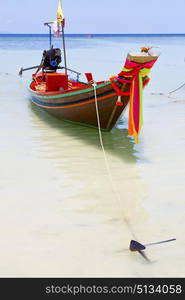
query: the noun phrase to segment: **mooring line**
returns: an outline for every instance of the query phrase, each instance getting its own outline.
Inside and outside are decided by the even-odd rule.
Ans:
[[[100,143],[102,150],[104,158],[105,164],[110,182],[112,187],[112,189],[116,197],[117,201],[119,203],[120,209],[121,207],[121,199],[116,187],[114,183],[113,177],[111,172],[108,159],[106,153],[103,141],[101,129],[100,118],[98,106],[97,96],[96,87],[96,82],[93,82],[94,93],[95,99],[95,103],[97,119],[99,135]],[[125,216],[123,216],[123,220],[126,224],[129,229],[129,230],[134,238],[136,238],[133,230],[131,225],[128,220]]]
[[[100,118],[98,106],[97,96],[96,87],[97,85],[95,81],[93,81],[92,86],[93,84],[95,100],[95,105],[97,118],[98,128],[100,143],[102,150],[104,158],[105,164],[110,182],[112,187],[112,189],[115,194],[117,201],[119,203],[120,209],[121,207],[121,199],[116,187],[114,183],[113,177],[111,172],[108,159],[106,153],[103,141],[101,129]],[[148,263],[152,263],[151,262],[148,258],[144,252],[144,251],[146,247],[144,246],[148,246],[153,245],[160,244],[173,241],[177,239],[174,238],[172,239],[171,239],[159,242],[146,244],[147,245],[143,245],[136,241],[132,240],[131,239],[130,246],[130,250],[133,251],[137,251]],[[130,223],[127,218],[123,215],[123,220],[124,222],[127,226],[130,232],[134,238],[136,238],[132,227]]]
[[[160,93],[155,92],[157,93],[153,92],[152,91],[151,95],[157,95],[162,96],[160,95],[165,96],[169,98],[170,98],[170,95],[179,90],[183,87],[185,86],[185,83],[184,83],[177,88],[167,93],[159,92]]]

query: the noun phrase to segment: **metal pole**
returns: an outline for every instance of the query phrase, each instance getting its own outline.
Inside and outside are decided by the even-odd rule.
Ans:
[[[49,25],[49,22],[43,24],[49,27],[49,32],[50,46],[50,50],[51,48],[52,39],[51,30],[51,25]],[[51,22],[50,21],[50,23],[51,23]]]
[[[66,54],[65,41],[64,30],[64,26],[62,23],[62,36],[63,44],[64,58],[65,73],[67,76],[67,65]]]
[[[48,24],[49,28],[50,40],[50,50],[51,48],[51,26],[49,25]]]

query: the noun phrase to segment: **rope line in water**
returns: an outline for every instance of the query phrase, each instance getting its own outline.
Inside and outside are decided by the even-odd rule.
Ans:
[[[120,209],[121,207],[121,199],[116,187],[114,183],[113,177],[111,171],[109,164],[109,162],[106,153],[103,141],[101,129],[100,118],[98,106],[97,96],[96,87],[96,83],[94,82],[93,84],[95,100],[95,105],[97,118],[98,128],[100,143],[102,150],[104,158],[106,169],[108,174],[109,180],[111,184],[114,195],[115,194],[117,201],[119,203]],[[135,238],[135,235],[131,226],[131,225],[126,217],[123,216],[123,220],[126,224],[128,226],[129,230],[134,238]]]
[[[180,89],[184,86],[185,86],[185,83],[183,83],[183,84],[174,90],[168,93],[169,94],[173,93]]]
[[[182,84],[182,85],[175,89],[167,93],[160,92],[158,93],[150,93],[153,95],[159,95],[168,96],[169,98],[169,95],[179,90],[183,87],[185,86],[185,83]]]
[[[110,182],[112,187],[113,192],[115,195],[118,203],[121,209],[121,199],[119,194],[114,183],[113,177],[111,171],[105,149],[104,145],[103,140],[101,129],[100,118],[98,106],[97,95],[96,88],[96,84],[97,83],[93,82],[94,93],[95,99],[95,105],[97,118],[98,128],[100,143],[102,150],[104,158],[105,164]],[[145,250],[145,246],[141,244],[140,245],[144,247],[143,248],[142,250],[138,248],[135,248],[134,251],[138,251],[148,263],[152,263],[151,262],[146,255],[143,250]],[[123,221],[127,226],[130,232],[135,239],[135,235],[131,225],[127,218],[123,215]],[[150,243],[146,244],[146,246],[154,245],[169,242],[176,240],[175,238],[160,242]],[[130,250],[133,251],[133,248],[132,250],[130,246]],[[138,242],[135,243],[139,244]],[[132,244],[132,239],[131,242]]]

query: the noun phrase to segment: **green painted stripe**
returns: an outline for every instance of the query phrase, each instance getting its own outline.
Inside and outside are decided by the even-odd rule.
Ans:
[[[70,96],[74,96],[80,94],[92,91],[94,90],[93,86],[92,88],[90,88],[83,90],[75,91],[70,93],[57,95],[49,96],[43,96],[34,91],[30,88],[30,85],[32,81],[30,82],[29,83],[27,87],[28,91],[34,94],[43,99],[53,99],[62,98]],[[110,84],[110,82],[106,82],[106,83],[99,84],[98,87],[99,88],[103,87]]]

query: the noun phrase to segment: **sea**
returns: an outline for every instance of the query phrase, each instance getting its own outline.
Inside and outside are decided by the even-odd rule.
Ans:
[[[49,35],[32,35],[0,34],[0,208],[0,277],[122,277],[185,277],[185,88],[185,35],[181,34],[100,35],[94,34],[66,35],[65,41],[67,60],[67,67],[81,73],[81,81],[86,80],[83,73],[91,72],[95,80],[107,80],[121,71],[128,53],[139,52],[141,46],[152,46],[160,55],[150,74],[151,81],[144,91],[143,100],[143,124],[138,145],[128,134],[128,109],[110,132],[101,132],[112,181],[110,180],[100,142],[98,130],[56,119],[32,104],[26,88],[34,70],[24,72],[21,78],[18,74],[20,69],[34,66],[40,63],[43,51],[50,48]],[[145,252],[148,261],[137,252],[130,252],[130,240],[135,240],[146,246]],[[52,38],[52,46],[62,48],[62,38]],[[176,240],[160,244],[148,245],[170,239]],[[74,73],[69,74],[74,79]]]

